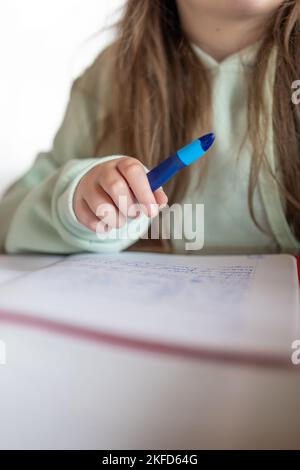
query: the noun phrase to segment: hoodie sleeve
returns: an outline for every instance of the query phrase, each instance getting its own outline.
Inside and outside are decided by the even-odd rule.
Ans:
[[[109,234],[99,235],[89,230],[78,221],[74,213],[72,204],[74,192],[79,181],[92,167],[114,158],[121,158],[117,155],[99,158],[92,158],[94,154],[96,130],[95,126],[99,123],[98,108],[99,104],[94,100],[78,86],[79,77],[73,84],[63,122],[54,139],[52,150],[38,155],[34,164],[30,170],[6,192],[0,203],[0,251],[11,253],[34,252],[57,253],[75,253],[83,251],[100,252],[116,252],[125,249],[134,243],[149,229],[149,219],[143,214],[137,219],[132,220],[119,230],[112,230]]]

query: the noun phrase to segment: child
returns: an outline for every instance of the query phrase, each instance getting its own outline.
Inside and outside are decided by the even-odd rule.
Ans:
[[[123,250],[133,244],[148,230],[149,222],[167,202],[196,205],[204,203],[205,244],[201,253],[246,253],[299,252],[300,242],[300,107],[291,102],[292,83],[300,77],[300,8],[298,0],[128,0],[117,38],[74,83],[63,123],[55,138],[52,151],[40,154],[30,171],[9,189],[0,205],[0,247],[10,253],[34,251],[53,253],[70,253],[83,251],[108,252]],[[212,131],[216,134],[216,144],[203,160],[181,172],[164,188],[152,193],[145,172],[195,138]],[[171,237],[170,244],[174,252],[185,251],[185,238]],[[139,215],[136,200],[144,208]],[[129,226],[131,235],[124,236]]]

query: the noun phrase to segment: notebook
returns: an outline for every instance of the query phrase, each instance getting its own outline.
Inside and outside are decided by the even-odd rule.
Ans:
[[[0,285],[0,321],[16,322],[31,326],[47,328],[58,333],[69,334],[86,339],[161,353],[178,354],[194,358],[243,362],[279,366],[291,366],[292,341],[299,339],[299,288],[296,257],[286,255],[246,256],[203,256],[124,252],[116,254],[86,254],[74,255],[58,259],[49,266],[26,273]]]
[[[27,273],[44,267],[52,264],[63,258],[60,256],[36,255],[32,256],[24,255],[0,255],[0,285],[7,282],[19,277]]]

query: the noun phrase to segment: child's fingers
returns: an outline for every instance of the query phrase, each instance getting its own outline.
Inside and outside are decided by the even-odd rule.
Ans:
[[[168,198],[166,194],[165,193],[162,188],[158,188],[154,193],[155,198],[158,205],[164,207],[168,202]]]
[[[145,171],[142,165],[138,160],[131,158],[122,158],[118,163],[118,169],[128,183],[132,191],[138,202],[147,213],[146,213],[149,217],[153,217],[157,215],[158,211],[156,200],[152,191]]]
[[[84,199],[78,199],[76,202],[76,216],[79,222],[90,230],[94,232],[96,232],[99,227],[101,231],[101,229],[103,224],[101,223],[94,213],[93,213]]]
[[[102,171],[99,176],[98,181],[99,185],[111,199],[122,214],[126,217],[133,217],[137,214],[131,210],[135,205],[135,200],[133,195],[126,181],[117,169],[108,168],[106,171]]]
[[[119,228],[125,225],[126,219],[122,213],[117,208],[112,200],[106,192],[97,184],[92,193],[85,199],[90,209],[99,220],[106,225],[111,228]]]

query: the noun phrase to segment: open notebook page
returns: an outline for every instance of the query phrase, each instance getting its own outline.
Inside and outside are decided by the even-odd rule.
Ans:
[[[110,255],[87,254],[70,256],[55,264],[22,277],[0,287],[0,309],[53,320],[119,336],[160,343],[212,350],[246,352],[262,355],[290,357],[291,351],[291,342],[298,337],[298,285],[295,258],[287,255],[216,257],[170,255],[139,253],[122,253]]]
[[[28,273],[51,265],[63,258],[61,256],[33,255],[35,256],[21,255],[0,255],[0,285],[24,275]]]

